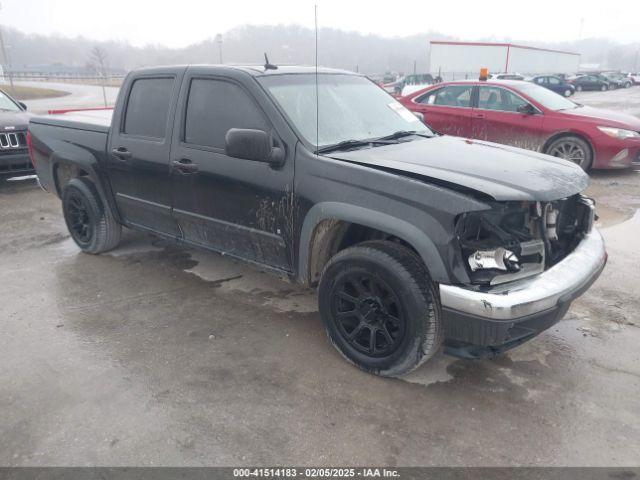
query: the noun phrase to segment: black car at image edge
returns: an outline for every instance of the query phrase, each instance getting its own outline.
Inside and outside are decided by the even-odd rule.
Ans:
[[[28,155],[27,140],[27,128],[31,115],[26,110],[26,105],[14,99],[4,91],[0,90],[0,180],[11,177],[32,174],[34,170]]]

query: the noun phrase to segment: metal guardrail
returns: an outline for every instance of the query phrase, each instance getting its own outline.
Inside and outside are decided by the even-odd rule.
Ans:
[[[4,75],[0,75],[0,80],[4,80],[8,84],[10,77],[15,81],[47,82],[64,83],[72,83],[104,85],[120,85],[125,76],[124,74],[120,75],[111,75],[104,77],[96,75],[72,73],[30,72],[10,72],[5,71]]]

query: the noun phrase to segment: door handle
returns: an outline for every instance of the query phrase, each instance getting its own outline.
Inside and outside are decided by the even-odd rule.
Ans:
[[[183,175],[186,175],[196,173],[199,169],[198,164],[193,163],[190,159],[182,158],[184,159],[175,160],[171,162],[173,170]]]
[[[126,160],[131,158],[132,157],[132,153],[125,148],[123,147],[113,148],[112,153],[113,155],[121,160]]]
[[[474,118],[480,119],[484,119],[485,118],[485,114],[481,113],[476,113],[478,114],[474,114]]]

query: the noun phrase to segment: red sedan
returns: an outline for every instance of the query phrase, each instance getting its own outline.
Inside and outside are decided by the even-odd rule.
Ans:
[[[521,81],[461,81],[459,82],[441,83],[399,99],[409,110],[422,114],[426,124],[440,133],[478,139],[530,149],[570,160],[578,164],[585,170],[592,168],[626,168],[640,161],[640,118],[612,111],[583,106],[535,84]]]

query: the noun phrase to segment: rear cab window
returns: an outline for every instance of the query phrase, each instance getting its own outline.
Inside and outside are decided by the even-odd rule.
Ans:
[[[153,139],[165,139],[167,130],[169,111],[172,98],[172,93],[175,79],[171,76],[161,78],[139,78],[133,81],[129,94],[121,133],[128,135]]]

